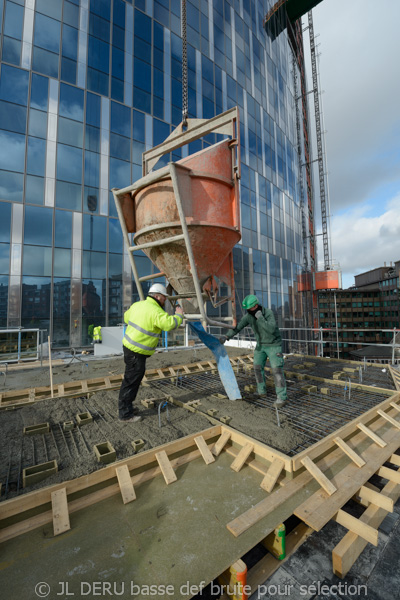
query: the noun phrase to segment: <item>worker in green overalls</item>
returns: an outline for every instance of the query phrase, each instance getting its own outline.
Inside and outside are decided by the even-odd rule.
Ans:
[[[221,336],[220,341],[222,344],[232,338],[247,326],[251,327],[255,335],[257,343],[254,354],[254,369],[257,386],[257,391],[259,395],[266,395],[266,389],[264,369],[268,357],[269,359],[274,380],[277,399],[274,404],[279,408],[284,405],[287,399],[287,391],[285,377],[283,369],[284,364],[284,360],[282,352],[282,338],[273,313],[270,309],[263,307],[259,304],[258,298],[254,295],[249,295],[244,298],[242,306],[248,312],[239,322],[235,328],[228,331],[227,335]]]

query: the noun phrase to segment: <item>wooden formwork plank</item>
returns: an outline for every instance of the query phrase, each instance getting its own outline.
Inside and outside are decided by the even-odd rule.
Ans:
[[[362,454],[366,464],[360,468],[351,463],[345,467],[342,471],[332,478],[332,482],[337,488],[337,492],[328,498],[319,490],[294,510],[294,514],[318,532],[333,516],[370,478],[393,453],[400,445],[400,437],[398,432],[394,430],[389,430],[384,438],[388,443],[387,447],[383,449],[378,449],[374,446],[370,446]],[[392,470],[391,473],[398,474]]]
[[[168,485],[176,481],[177,481],[177,477],[172,467],[165,450],[156,453],[155,456],[165,480],[166,484]]]
[[[268,492],[272,491],[281,473],[284,468],[284,462],[278,458],[274,459],[274,460],[269,468],[267,473],[263,479],[260,485],[261,488]]]
[[[17,523],[13,525],[0,529],[0,543],[8,540],[44,525],[52,521],[52,511],[46,511],[36,516]],[[120,488],[118,482],[95,492],[90,493],[76,500],[69,502],[69,510],[70,514],[76,512],[120,493]],[[152,479],[160,474],[160,467],[158,466],[132,477],[132,481],[133,485],[140,485]],[[176,468],[198,458],[201,455],[198,449],[171,460],[172,468]]]
[[[66,531],[70,530],[70,522],[66,489],[65,487],[51,493],[52,510],[53,524],[54,536],[62,534]]]
[[[286,484],[281,488],[240,515],[227,524],[227,528],[236,538],[242,534],[255,524],[265,517],[283,503],[290,499],[297,493],[311,482],[313,478],[309,472],[305,471],[294,479]],[[342,451],[338,447],[327,455],[318,460],[318,467],[321,471],[334,467],[335,463],[342,459],[343,455]],[[382,427],[382,420],[380,419],[371,424],[371,430],[375,431]],[[361,442],[364,437],[360,432],[351,440],[355,444]],[[364,482],[363,482],[356,488],[359,489]],[[256,456],[258,451],[256,448],[255,452]]]
[[[246,443],[242,448],[232,464],[231,465],[231,469],[235,471],[235,472],[239,472],[252,452],[254,448],[254,444],[250,443]]]
[[[360,497],[359,492],[357,492],[352,498],[354,501],[363,506],[366,507],[370,506],[371,502]],[[380,489],[374,485],[369,482],[365,482],[361,489],[367,488],[374,491],[378,493],[380,493]]]
[[[393,402],[391,402],[390,405],[394,408],[399,412],[400,412],[400,406],[397,404]]]
[[[0,520],[6,519],[50,502],[51,498],[51,492],[66,486],[68,495],[84,490],[89,487],[102,483],[107,482],[115,477],[115,468],[126,464],[130,471],[146,468],[150,469],[156,461],[155,454],[165,449],[170,455],[175,454],[190,448],[194,445],[194,438],[201,434],[206,440],[217,437],[221,432],[221,426],[219,425],[207,429],[201,432],[197,432],[176,440],[146,451],[123,460],[115,464],[103,468],[88,475],[85,475],[73,480],[50,486],[25,494],[13,499],[6,500],[0,503]],[[195,457],[199,456],[199,451],[195,450]],[[160,470],[157,466],[157,474]],[[119,487],[116,483],[117,487],[117,491],[119,491]],[[177,463],[172,461],[174,465]]]
[[[382,508],[388,512],[393,512],[394,506],[393,500],[382,494],[378,491],[376,491],[365,486],[362,486],[358,492],[357,495],[363,500],[370,503]]]
[[[339,510],[336,515],[334,515],[332,519],[350,531],[356,534],[361,537],[368,542],[376,546],[378,545],[378,531],[374,528],[349,514],[342,510]]]
[[[121,492],[123,503],[126,504],[136,499],[136,495],[135,492],[127,465],[126,464],[116,468],[116,473],[119,485]]]
[[[271,463],[275,458],[279,458],[284,462],[286,471],[290,473],[292,470],[292,459],[283,453],[259,442],[254,445],[254,454],[266,460]],[[254,443],[254,439],[245,434],[238,431],[232,428],[224,428],[227,426],[222,426],[221,430],[222,432],[226,430],[230,432],[230,438],[231,442],[242,446],[248,443]]]
[[[383,448],[388,444],[380,437],[369,428],[363,424],[361,423],[357,423],[357,427],[378,445]]]
[[[369,425],[368,424],[379,416],[376,412],[380,409],[388,408],[391,402],[400,399],[400,394],[396,393],[385,400],[380,404],[372,408],[360,417],[358,417],[335,432],[325,437],[324,439],[293,457],[293,470],[295,471],[301,467],[302,465],[301,461],[304,456],[308,456],[312,459],[320,456],[334,446],[334,438],[339,436],[343,439],[354,433],[360,423]]]
[[[223,431],[220,437],[213,447],[212,452],[214,456],[218,457],[231,436],[230,432],[228,431]]]
[[[387,467],[382,466],[377,470],[376,474],[381,477],[388,480],[389,481],[400,484],[400,472],[391,469]]]
[[[119,385],[124,376],[120,374],[112,377],[102,377],[83,380],[65,382],[57,385],[58,393],[57,397],[69,397],[81,394],[86,393],[86,386],[91,391],[116,389]],[[2,393],[0,404],[1,408],[27,404],[41,400],[51,398],[51,386],[42,386],[40,387],[17,390]],[[194,363],[190,365],[178,365],[174,367],[166,367],[162,369],[153,369],[147,370],[141,383],[145,384],[149,381],[174,377],[181,371],[187,374],[195,374],[209,369],[216,370],[216,361],[204,361],[201,363]],[[235,365],[235,359],[230,359],[231,364]],[[252,358],[245,355],[245,359],[249,360]]]
[[[335,437],[334,441],[353,462],[359,467],[361,467],[365,465],[365,461],[343,440],[339,437]]]
[[[336,546],[332,552],[332,556],[333,570],[334,574],[342,578],[346,576],[348,572],[367,545],[366,541],[353,532],[349,531]],[[373,504],[371,504],[360,517],[360,521],[368,524],[377,529],[387,515],[387,511]],[[400,484],[389,482],[383,489],[381,494],[389,498],[395,503],[400,498]]]
[[[338,490],[335,486],[324,474],[309,457],[306,456],[302,461],[303,466],[308,470],[313,477],[325,491],[329,496],[330,496]]]
[[[400,391],[400,372],[396,370],[390,365],[389,366],[389,371],[392,376],[396,389]]]
[[[210,464],[215,461],[215,459],[207,445],[202,435],[198,436],[194,440],[206,464]]]
[[[377,412],[377,413],[385,419],[392,425],[397,428],[400,429],[400,422],[397,421],[392,417],[383,411],[378,409]]]
[[[400,467],[400,456],[396,454],[394,454],[389,458],[389,462],[390,462],[395,465]]]

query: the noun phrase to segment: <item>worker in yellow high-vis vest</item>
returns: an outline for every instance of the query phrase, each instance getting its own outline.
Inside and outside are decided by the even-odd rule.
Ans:
[[[139,387],[145,373],[146,359],[154,353],[157,347],[161,332],[174,330],[183,323],[183,311],[179,306],[174,315],[169,315],[164,309],[167,293],[165,286],[158,283],[150,287],[146,300],[134,303],[125,313],[124,319],[127,326],[123,342],[125,369],[124,377],[119,394],[119,420],[126,422],[137,422],[141,420],[140,416],[134,414],[133,402],[136,397]]]

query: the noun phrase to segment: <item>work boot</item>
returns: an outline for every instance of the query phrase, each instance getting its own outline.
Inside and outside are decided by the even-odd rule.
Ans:
[[[265,383],[257,383],[257,394],[260,395],[266,395],[267,392],[266,385]]]
[[[142,417],[138,415],[136,415],[126,419],[119,419],[121,422],[126,423],[136,423],[141,421],[142,419]]]
[[[274,403],[273,403],[275,407],[279,408],[283,407],[286,403],[286,400],[285,400],[278,398],[277,399]]]

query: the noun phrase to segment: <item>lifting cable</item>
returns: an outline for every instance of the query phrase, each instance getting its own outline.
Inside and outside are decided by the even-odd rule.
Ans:
[[[187,127],[188,109],[188,83],[187,60],[187,30],[186,23],[187,25],[186,12],[186,0],[181,0],[181,23],[182,45],[182,122],[183,126]]]

